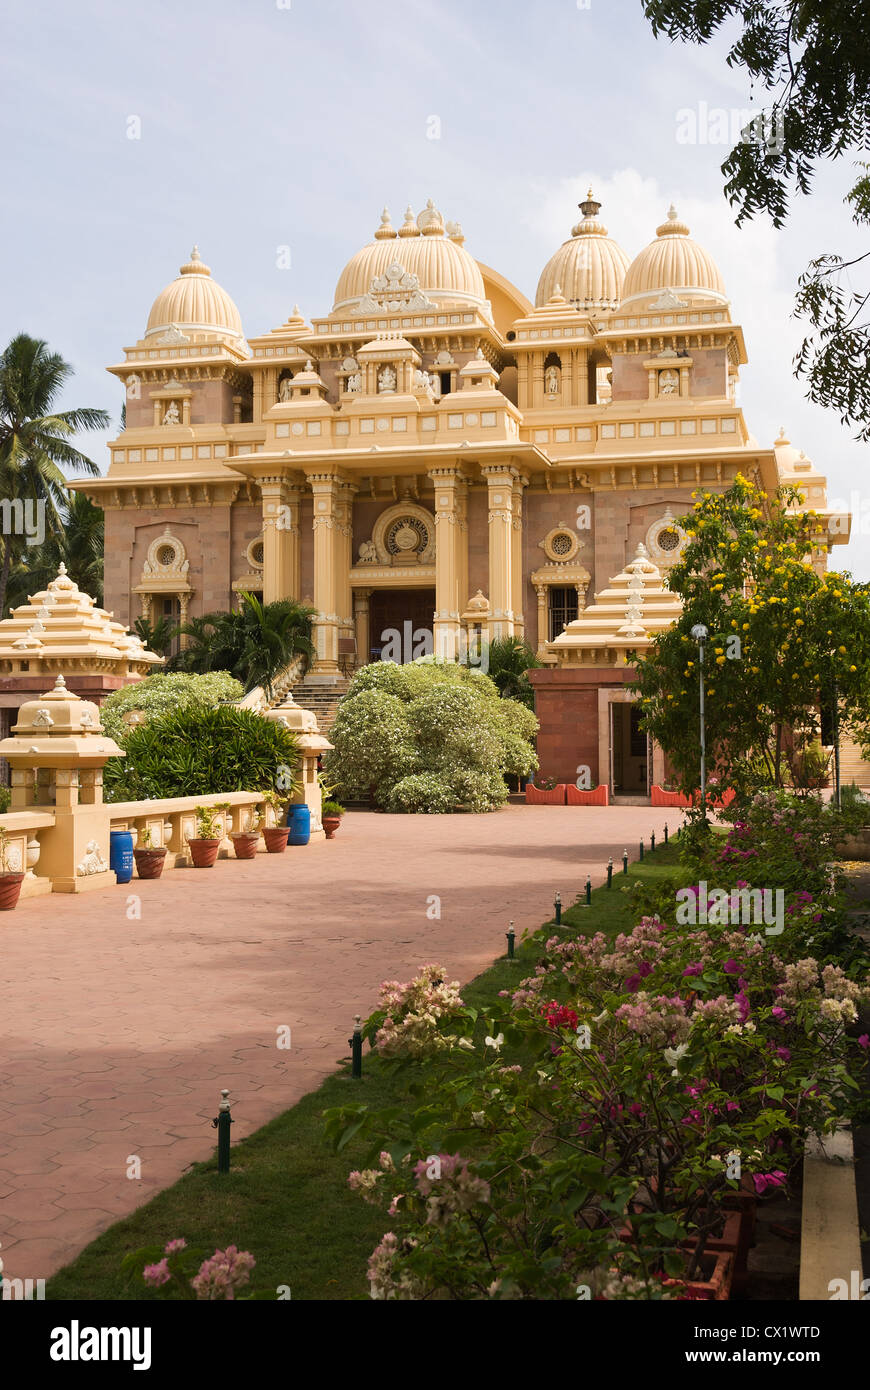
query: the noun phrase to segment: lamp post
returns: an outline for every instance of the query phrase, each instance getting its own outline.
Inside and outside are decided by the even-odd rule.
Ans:
[[[700,764],[701,802],[702,816],[706,822],[706,761],[705,728],[704,679],[704,653],[708,630],[703,624],[695,624],[691,630],[691,636],[698,646],[699,658],[699,696],[700,736]]]

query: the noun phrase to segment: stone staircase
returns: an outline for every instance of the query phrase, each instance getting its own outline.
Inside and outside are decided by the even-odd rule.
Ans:
[[[325,684],[307,675],[288,693],[296,705],[313,712],[316,716],[320,733],[327,737],[334,722],[340,701],[346,693],[349,685],[348,678],[343,676],[333,683]],[[283,700],[273,702],[270,708],[279,712]]]

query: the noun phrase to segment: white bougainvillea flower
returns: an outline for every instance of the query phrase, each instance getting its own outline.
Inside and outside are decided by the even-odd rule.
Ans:
[[[498,1051],[504,1042],[504,1034],[500,1031],[497,1036],[493,1037],[488,1035],[485,1040],[485,1044],[487,1048],[493,1048]]]

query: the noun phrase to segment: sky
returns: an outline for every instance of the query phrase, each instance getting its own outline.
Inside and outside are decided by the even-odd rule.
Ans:
[[[4,10],[0,35],[0,115],[6,135],[0,194],[0,342],[21,331],[46,339],[76,370],[62,405],[101,406],[119,420],[121,385],[104,370],[142,335],[152,301],[198,242],[203,258],[239,307],[245,332],[253,337],[283,322],[297,301],[306,317],[328,313],[342,265],[371,238],[385,204],[398,226],[409,202],[417,212],[430,196],[447,219],[461,221],[469,252],[504,274],[533,299],[540,271],[578,218],[577,205],[592,184],[610,233],[633,257],[650,241],[672,202],[720,267],[749,351],[739,396],[751,432],[762,446],[770,446],[781,427],[828,478],[828,500],[855,512],[851,543],[834,551],[831,564],[870,580],[870,493],[865,482],[867,451],[832,412],[808,403],[791,367],[803,330],[791,315],[796,280],[811,258],[829,250],[851,255],[866,248],[841,201],[855,174],[848,158],[819,172],[810,197],[797,198],[782,232],[761,217],[738,231],[722,190],[722,117],[764,102],[725,62],[725,38],[701,49],[654,38],[638,0],[401,0],[149,0],[133,8],[102,0],[33,0]],[[105,470],[111,433],[79,441]]]

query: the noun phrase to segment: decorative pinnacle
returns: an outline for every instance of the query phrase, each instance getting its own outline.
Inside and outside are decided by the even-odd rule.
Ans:
[[[66,688],[64,676],[61,674],[57,674],[54,690],[65,690]]]

